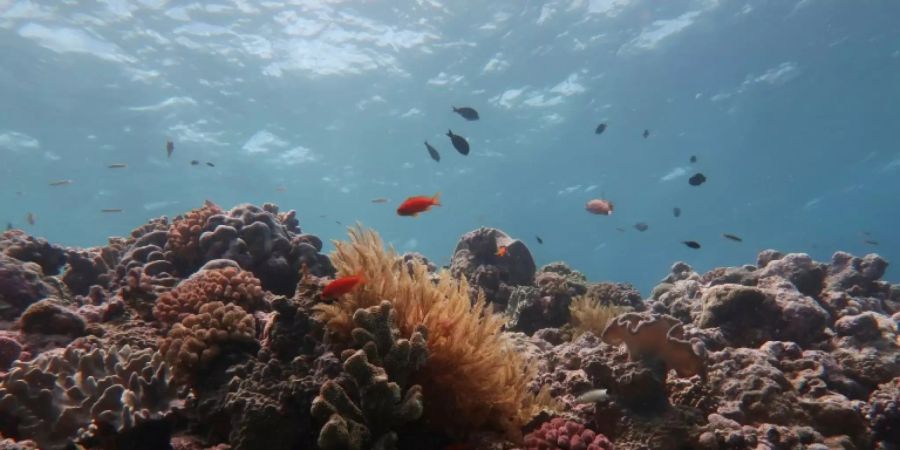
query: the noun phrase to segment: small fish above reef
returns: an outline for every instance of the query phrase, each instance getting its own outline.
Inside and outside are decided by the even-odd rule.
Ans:
[[[607,200],[601,199],[592,199],[586,203],[585,210],[593,214],[602,215],[612,215],[614,208],[613,202]]]
[[[624,228],[620,227],[616,227],[615,229],[620,232],[625,232],[626,230]]]
[[[447,136],[450,137],[452,144],[457,151],[463,155],[468,155],[470,150],[469,144],[465,138],[459,135],[453,134],[452,130],[448,130]]]
[[[682,243],[688,247],[694,249],[699,249],[702,247],[701,246],[698,242],[694,241],[683,241]]]
[[[440,160],[440,155],[438,151],[426,141],[424,143],[428,152],[430,156],[434,161],[439,162]]]
[[[649,137],[650,133],[649,129],[645,129],[642,134],[643,138],[645,138],[645,139]]]
[[[167,157],[169,157],[170,158],[173,153],[175,149],[174,144],[171,140],[167,140],[166,145]]]
[[[538,243],[539,244],[543,244],[543,239],[539,236],[535,236],[536,240]]]
[[[36,215],[31,212],[28,212],[26,216],[26,220],[29,225],[35,225],[36,221]]]
[[[863,241],[863,242],[870,245],[877,246],[879,245],[879,242],[874,240],[868,239],[867,239]]]
[[[52,181],[48,184],[51,186],[60,186],[69,185],[73,183],[73,181],[69,179],[64,179],[66,180],[58,180]]]
[[[101,212],[106,213],[118,213],[123,212],[123,209],[119,208],[104,208],[106,209],[101,209]]]
[[[401,216],[410,216],[417,217],[419,213],[427,211],[433,206],[441,206],[440,199],[440,192],[431,197],[425,196],[415,196],[407,198],[397,209],[397,214]]]
[[[362,273],[356,275],[346,276],[338,278],[328,283],[323,290],[321,294],[323,298],[337,298],[352,291],[358,286],[364,284],[366,281]]]
[[[682,211],[681,210],[679,207],[674,207],[672,211],[673,212],[673,216],[677,218],[680,217]]]
[[[196,166],[197,164],[198,166],[200,162],[197,160],[192,160],[191,159],[190,164]]]
[[[11,222],[7,222],[6,229],[8,231],[13,229],[14,228],[12,223]]]
[[[500,246],[497,251],[495,255],[499,257],[504,257],[506,256],[508,251],[508,247],[506,246]]]
[[[211,162],[206,162],[205,164],[210,167],[215,167],[215,164]]]
[[[371,203],[377,203],[375,204],[385,203],[389,200],[388,199],[383,197],[379,197],[371,200]]]
[[[108,165],[108,168],[114,169],[125,168],[127,167],[127,164],[123,163],[114,163]]]
[[[691,186],[699,186],[707,181],[706,176],[701,173],[696,173],[696,174],[690,177],[688,181]]]
[[[689,161],[692,163],[696,163],[697,161],[697,156],[695,155],[691,155]]]
[[[649,229],[649,225],[643,222],[639,222],[634,225],[634,228],[641,232],[645,232]]]
[[[607,129],[607,125],[604,121],[604,123],[600,123],[596,128],[595,130],[595,134],[601,134]]]
[[[287,188],[284,186],[276,186],[275,190],[277,191],[275,192],[287,192]]]
[[[452,107],[453,111],[458,114],[462,117],[470,121],[474,121],[479,120],[479,115],[477,111],[473,108],[469,107],[459,107],[461,108]]]
[[[579,404],[596,403],[606,402],[609,398],[609,396],[606,389],[593,389],[582,394],[575,399],[575,403]]]
[[[723,233],[722,236],[727,239],[738,242],[742,242],[744,240],[738,236],[734,234],[728,233]]]

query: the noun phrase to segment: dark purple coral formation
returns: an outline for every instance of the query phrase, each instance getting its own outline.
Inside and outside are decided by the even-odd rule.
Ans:
[[[498,305],[501,309],[505,308],[512,291],[516,286],[531,285],[534,280],[536,268],[532,255],[523,242],[512,238],[501,230],[493,228],[480,228],[461,236],[453,253],[450,270],[455,277],[465,276],[472,286],[476,286],[484,291],[489,301]],[[500,248],[506,248],[505,252],[501,252]]]

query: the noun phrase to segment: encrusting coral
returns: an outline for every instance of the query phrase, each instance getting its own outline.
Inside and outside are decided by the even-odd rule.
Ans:
[[[490,314],[482,295],[474,304],[470,300],[468,283],[463,279],[455,281],[448,271],[442,271],[437,282],[432,282],[426,266],[414,260],[404,263],[394,251],[386,251],[376,233],[358,227],[350,230],[350,242],[337,242],[333,260],[339,275],[362,274],[367,281],[364,285],[332,304],[316,305],[317,316],[326,323],[339,342],[349,343],[353,327],[352,314],[359,309],[379,305],[383,299],[391,303],[395,312],[396,325],[402,335],[409,336],[422,324],[428,329],[428,363],[413,375],[412,383],[421,384],[427,403],[424,414],[433,424],[451,431],[466,431],[486,428],[504,431],[518,439],[521,426],[531,418],[537,406],[535,396],[527,387],[534,372],[513,349],[502,332],[503,316]]]
[[[207,200],[202,207],[190,211],[174,219],[169,229],[165,249],[172,255],[168,258],[173,261],[178,269],[179,273],[183,276],[190,274],[201,262],[202,255],[200,251],[200,237],[207,220],[214,215],[222,213],[222,209],[212,202]]]
[[[394,428],[420,418],[423,412],[423,398],[420,385],[408,385],[408,380],[427,360],[426,331],[421,325],[408,339],[399,339],[399,332],[393,324],[393,311],[390,303],[386,301],[377,306],[357,310],[353,318],[356,327],[353,332],[356,350],[344,350],[344,373],[336,379],[327,381],[322,387],[319,396],[312,402],[312,416],[324,424],[319,434],[318,445],[322,450],[341,449],[359,450],[366,449],[395,449],[398,439]]]

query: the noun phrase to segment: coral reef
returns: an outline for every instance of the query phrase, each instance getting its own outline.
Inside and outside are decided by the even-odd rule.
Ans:
[[[43,271],[37,263],[30,262],[26,263],[14,258],[0,254],[0,319],[11,320],[16,318],[31,304],[49,295],[52,291],[51,287],[43,281]]]
[[[527,450],[613,450],[613,445],[606,437],[587,428],[583,424],[561,418],[554,418],[542,424],[538,430],[526,435],[524,443]]]
[[[489,302],[497,304],[501,308],[505,308],[514,286],[530,285],[534,279],[536,267],[532,255],[523,242],[512,238],[499,229],[482,227],[463,235],[459,240],[452,256],[450,270],[455,278],[465,277],[471,286],[481,289]],[[506,247],[506,253],[502,255],[497,252],[502,247]]]
[[[40,266],[43,274],[50,275],[56,275],[66,263],[66,253],[63,248],[50,244],[44,239],[27,235],[23,230],[13,229],[0,234],[0,254],[26,262],[33,262]]]
[[[627,309],[613,304],[604,303],[588,296],[581,296],[575,298],[570,306],[570,315],[574,338],[586,332],[591,332],[595,334],[601,334],[611,319],[623,313],[627,312]]]
[[[508,322],[507,327],[512,330],[521,331],[530,334],[541,328],[562,326],[570,320],[570,306],[573,298],[587,293],[587,281],[583,274],[572,269],[563,263],[558,262],[549,264],[541,268],[535,276],[534,285],[520,286],[515,288],[510,295],[506,312]]]

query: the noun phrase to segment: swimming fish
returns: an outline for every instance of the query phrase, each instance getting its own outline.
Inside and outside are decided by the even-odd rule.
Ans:
[[[869,239],[867,239],[863,241],[864,243],[875,246],[879,245],[879,243],[877,241]]]
[[[193,165],[199,165],[199,161],[197,160],[191,160],[190,164]]]
[[[68,185],[73,183],[73,181],[69,179],[65,179],[67,180],[60,180],[52,181],[48,184],[51,186],[59,186]]]
[[[105,208],[107,209],[102,209],[101,212],[106,213],[118,213],[123,211],[123,209],[119,208]]]
[[[692,163],[696,163],[697,161],[697,156],[695,155],[691,155],[689,161]]]
[[[606,389],[593,389],[582,394],[575,399],[575,403],[579,404],[594,403],[604,402],[608,400],[609,396]]]
[[[460,108],[452,107],[453,111],[461,116],[467,120],[472,121],[479,120],[479,116],[478,112],[474,109],[470,107],[462,107]]]
[[[211,162],[206,162],[205,164],[210,167],[216,167],[214,166],[216,165]]]
[[[539,244],[543,244],[543,239],[539,236],[535,236],[536,239]]]
[[[440,199],[440,192],[431,197],[425,196],[415,196],[407,198],[397,209],[397,214],[401,216],[410,216],[417,217],[419,213],[427,211],[433,206],[441,206]]]
[[[287,188],[283,186],[276,186],[275,190],[277,191],[275,192],[286,192],[287,190]]]
[[[707,180],[705,176],[701,173],[696,173],[696,174],[690,177],[688,181],[690,185],[695,186],[699,186],[705,182]]]
[[[647,129],[645,129],[642,134],[642,135],[645,139],[649,137],[650,133],[651,132]]]
[[[702,247],[701,246],[698,242],[694,241],[683,241],[683,244],[690,248],[695,249],[699,249]]]
[[[127,166],[127,164],[123,163],[114,163],[109,165],[108,164],[108,168],[115,169],[122,168],[126,168]]]
[[[610,215],[613,213],[614,207],[613,203],[607,200],[599,199],[592,199],[586,203],[585,209],[589,212],[593,214],[604,215]]]
[[[727,239],[732,240],[738,242],[742,242],[742,238],[736,235],[729,233],[724,233],[721,235]]]
[[[440,155],[437,150],[426,141],[425,140],[425,145],[430,156],[434,161],[439,162],[440,160]]]
[[[358,273],[360,274],[341,277],[329,282],[322,291],[322,297],[327,298],[337,298],[350,292],[358,286],[365,283],[366,281],[362,273]]]
[[[13,224],[11,222],[7,222],[6,229],[8,231],[13,229]]]
[[[169,159],[174,151],[174,144],[171,140],[167,140],[166,146],[167,156]]]
[[[647,231],[649,227],[648,224],[647,224],[643,222],[639,222],[634,225],[634,228],[641,232]]]
[[[454,147],[458,152],[464,155],[468,155],[470,150],[470,146],[466,139],[461,136],[454,134],[452,130],[448,130],[447,136],[449,136]]]
[[[371,203],[385,203],[389,200],[388,199],[383,197],[379,197],[371,200]]]
[[[672,211],[673,211],[673,216],[677,218],[680,217],[681,213],[681,209],[678,207],[674,207]]]
[[[616,227],[616,230],[620,232],[625,232],[626,230],[624,228],[620,227]]]
[[[497,252],[496,251],[496,256],[500,257],[504,257],[506,256],[508,251],[508,247],[506,246],[499,246]]]
[[[28,212],[26,216],[26,220],[29,225],[35,225],[36,221],[36,216],[32,212]]]
[[[595,134],[601,134],[606,130],[607,126],[607,124],[605,123],[601,123],[596,127],[595,132]]]

